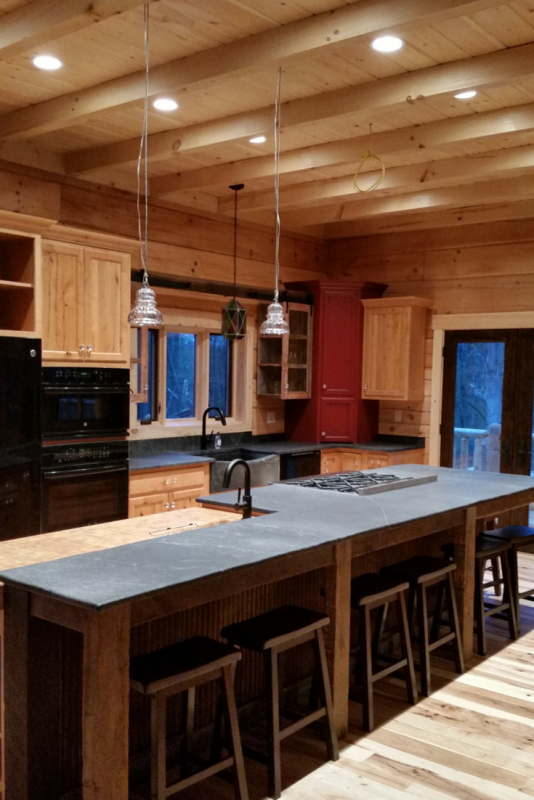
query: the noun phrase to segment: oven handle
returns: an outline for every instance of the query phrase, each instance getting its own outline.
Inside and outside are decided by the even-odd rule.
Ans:
[[[109,473],[116,472],[128,471],[128,467],[120,465],[104,465],[98,468],[91,467],[76,469],[65,468],[58,470],[48,470],[44,469],[42,472],[43,476],[46,480],[58,480],[67,477],[75,477],[79,475],[89,476],[94,475],[99,475],[103,472]]]
[[[129,387],[127,386],[115,386],[117,385],[107,386],[80,385],[78,386],[43,386],[43,390],[45,394],[53,395],[56,394],[94,394],[121,394],[128,393]]]

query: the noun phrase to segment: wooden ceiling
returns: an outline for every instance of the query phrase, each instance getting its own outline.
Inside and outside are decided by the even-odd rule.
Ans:
[[[274,214],[273,114],[278,67],[282,68],[280,199],[282,228],[329,237],[346,237],[534,216],[534,0],[182,0],[152,0],[150,7],[150,95],[175,97],[180,107],[171,113],[149,110],[150,198],[233,216],[232,182],[246,183],[239,199],[239,218],[272,225]],[[143,5],[139,0],[0,0],[0,158],[135,191],[144,91]],[[385,162],[385,178],[375,191],[360,193],[354,190],[354,172],[369,149]],[[392,54],[378,54],[369,45],[376,36],[388,33],[401,37],[405,47]],[[31,58],[44,53],[59,57],[65,66],[54,73],[36,70]],[[478,94],[471,100],[457,100],[453,94],[473,88]],[[249,138],[262,133],[266,143],[250,145]],[[360,178],[361,185],[374,180],[373,175]]]

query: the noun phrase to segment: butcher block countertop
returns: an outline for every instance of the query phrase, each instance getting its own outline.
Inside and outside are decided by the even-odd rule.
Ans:
[[[238,517],[234,512],[193,507],[190,508],[96,525],[0,542],[0,569],[3,570],[57,560],[70,556],[105,550],[123,545],[139,542],[169,534],[178,534],[235,521]],[[0,584],[0,599],[2,594],[2,584]]]

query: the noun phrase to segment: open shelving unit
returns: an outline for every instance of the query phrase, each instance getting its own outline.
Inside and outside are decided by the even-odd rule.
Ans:
[[[41,243],[39,234],[24,234],[14,231],[0,229],[0,335],[33,336],[40,336],[40,255]]]

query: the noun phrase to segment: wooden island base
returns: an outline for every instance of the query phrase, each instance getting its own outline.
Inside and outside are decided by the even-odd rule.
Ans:
[[[474,551],[477,521],[489,516],[509,514],[511,521],[522,521],[527,504],[534,499],[534,489],[527,489],[492,501],[351,537],[330,545],[324,545],[171,588],[167,592],[96,612],[9,585],[5,587],[6,615],[5,643],[6,731],[6,763],[9,800],[59,800],[78,790],[83,800],[128,800],[128,768],[147,765],[149,724],[143,698],[129,697],[128,665],[130,656],[147,652],[199,633],[217,638],[222,626],[285,603],[295,603],[328,613],[331,621],[326,633],[337,732],[341,738],[347,734],[349,708],[350,578],[417,553],[438,554],[443,541],[455,541],[458,568],[455,577],[465,659],[472,657]],[[241,707],[264,691],[260,660],[247,654],[238,677],[237,696]],[[162,517],[166,526],[183,522],[190,513],[208,513],[208,509],[191,509],[122,522],[133,532],[133,524],[156,530]],[[200,691],[196,727],[208,727],[214,716],[216,686]],[[308,675],[310,663],[305,654],[288,661],[282,674],[285,686]],[[0,558],[13,545],[0,545]],[[216,514],[235,520],[235,515],[212,510]],[[170,734],[179,736],[179,725]]]

